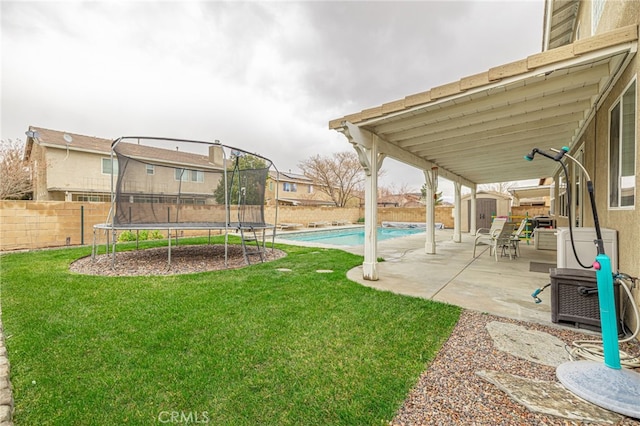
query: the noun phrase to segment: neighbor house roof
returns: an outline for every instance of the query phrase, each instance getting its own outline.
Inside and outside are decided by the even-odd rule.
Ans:
[[[30,126],[29,131],[34,132],[34,136],[28,137],[25,152],[25,159],[29,158],[33,144],[37,143],[42,146],[73,151],[80,151],[110,156],[113,140],[42,128]],[[174,165],[189,165],[201,168],[216,168],[209,161],[208,156],[172,149],[167,149],[146,145],[138,145],[132,140],[118,144],[120,151],[126,155],[144,161],[149,161]]]
[[[553,175],[557,165],[552,161],[535,161],[527,164],[522,157],[534,148],[572,146],[578,141],[596,110],[637,51],[638,27],[633,25],[582,40],[540,53],[400,99],[337,118],[329,122],[329,128],[342,132],[353,143],[366,147],[376,141],[380,153],[424,170],[438,167],[440,176],[472,187],[477,184],[530,179]]]

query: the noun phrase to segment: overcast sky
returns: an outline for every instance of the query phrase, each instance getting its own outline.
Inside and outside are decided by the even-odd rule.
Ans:
[[[541,51],[544,0],[371,2],[367,1],[216,2],[90,1],[42,2],[1,1],[2,69],[1,138],[24,140],[28,125],[106,138],[128,135],[162,136],[202,140],[215,140],[269,157],[281,171],[296,171],[298,163],[315,154],[325,155],[352,149],[342,134],[327,129],[330,120],[456,80]],[[387,160],[382,165],[388,171],[381,185],[419,189],[424,179],[421,171]]]

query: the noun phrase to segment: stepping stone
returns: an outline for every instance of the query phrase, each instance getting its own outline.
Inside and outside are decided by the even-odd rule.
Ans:
[[[319,269],[321,270],[316,270],[317,273],[331,273],[335,271],[331,270]]]
[[[622,420],[623,416],[590,403],[578,397],[557,382],[550,382],[531,379],[496,371],[483,371],[475,372],[479,377],[496,386],[516,402],[523,405],[532,412],[560,417],[571,420],[584,422],[616,424]]]
[[[276,270],[280,272],[291,272],[292,270],[288,268],[277,268]]]
[[[568,353],[565,348],[566,344],[561,340],[547,333],[534,330],[530,330],[522,326],[496,321],[487,323],[486,327],[493,340],[496,347],[500,350],[506,352],[523,359],[547,366],[556,367],[563,363],[571,360]]]

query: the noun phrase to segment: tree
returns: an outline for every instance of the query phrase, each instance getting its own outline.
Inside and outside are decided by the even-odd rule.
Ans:
[[[0,141],[0,199],[11,199],[15,200],[31,198],[32,192],[32,184],[29,166],[23,159],[24,142],[17,140],[8,139]]]
[[[514,182],[501,182],[499,183],[485,184],[479,185],[478,189],[485,191],[491,191],[495,192],[510,195],[509,190],[514,186]]]
[[[264,160],[256,156],[247,154],[239,156],[232,155],[227,170],[227,189],[228,203],[231,205],[243,204],[248,205],[259,205],[264,203],[264,190],[266,183],[266,172],[267,166]],[[214,198],[218,204],[225,204],[225,192],[224,179],[221,179],[218,185],[214,191]],[[239,194],[239,188],[243,189]]]
[[[355,197],[356,192],[361,191],[365,177],[365,172],[359,161],[357,154],[353,151],[335,153],[330,156],[324,156],[316,155],[299,163],[298,166],[306,177],[312,179],[317,190],[328,195],[337,207],[345,207],[350,199]]]
[[[434,194],[435,201],[435,205],[441,205],[443,201],[442,195],[442,191],[439,192],[436,192],[435,196]],[[424,183],[421,188],[421,195],[423,200],[426,200],[427,188],[426,183]]]

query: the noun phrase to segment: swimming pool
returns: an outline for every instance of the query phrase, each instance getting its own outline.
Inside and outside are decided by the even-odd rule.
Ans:
[[[364,244],[364,227],[358,227],[354,228],[347,228],[330,230],[307,232],[300,233],[278,234],[278,238],[288,240],[308,242],[314,242],[334,245],[355,246]],[[377,230],[377,237],[378,241],[401,237],[411,235],[418,233],[425,232],[425,229],[413,228],[379,228]]]

